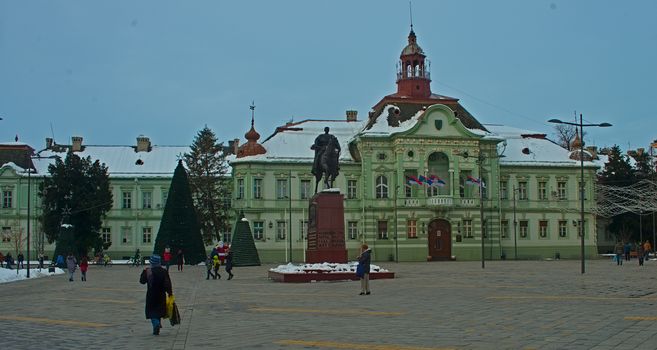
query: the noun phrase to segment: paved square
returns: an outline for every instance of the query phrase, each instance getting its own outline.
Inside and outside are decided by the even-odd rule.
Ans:
[[[235,269],[235,280],[205,280],[205,267],[186,267],[184,272],[171,271],[174,291],[183,319],[182,325],[171,327],[167,320],[160,336],[151,336],[151,324],[144,317],[145,286],[138,284],[140,268],[126,266],[90,267],[88,282],[69,282],[65,275],[9,283],[0,285],[0,337],[3,349],[368,349],[382,350],[406,349],[657,349],[657,295],[655,289],[657,262],[650,261],[640,268],[636,260],[618,267],[609,260],[587,261],[587,274],[581,276],[579,261],[503,261],[487,262],[485,271],[481,269],[480,262],[384,263],[379,264],[397,273],[397,279],[371,281],[372,296],[359,296],[359,282],[328,282],[304,284],[282,284],[267,280],[267,266]]]

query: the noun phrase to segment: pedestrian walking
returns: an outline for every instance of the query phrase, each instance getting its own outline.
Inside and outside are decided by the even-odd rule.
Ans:
[[[88,259],[85,255],[81,260],[80,265],[79,263],[81,274],[81,281],[87,281],[86,275],[88,268]]]
[[[643,266],[644,264],[644,253],[643,246],[640,244],[638,244],[637,247],[637,255],[639,263],[639,266]]]
[[[616,245],[614,249],[615,249],[615,258],[618,266],[623,264],[623,257],[624,247],[622,243],[623,242],[618,241]]]
[[[361,274],[360,278],[361,284],[361,290],[360,295],[369,295],[371,294],[369,286],[370,263],[371,261],[371,251],[367,244],[363,244],[361,248],[361,253],[357,258],[359,266],[358,268],[361,269]]]
[[[141,263],[141,255],[140,250],[141,249],[137,248],[134,254],[132,266],[139,266]]]
[[[644,252],[645,258],[646,259],[650,258],[649,257],[649,255],[652,251],[652,246],[648,239],[647,239],[643,245]]]
[[[60,254],[61,255],[58,255],[56,259],[56,263],[57,267],[62,268],[66,267],[65,262],[64,256]]]
[[[223,241],[220,241],[217,247],[217,253],[219,257],[220,261],[221,264],[224,265],[226,257],[227,251],[227,245],[225,245]]]
[[[229,276],[228,276],[227,280],[231,280],[234,276],[232,272],[233,264],[233,252],[230,246],[228,246],[226,252],[226,262],[225,269]]]
[[[0,268],[3,268],[4,266],[5,257],[4,254],[3,255],[0,251]]]
[[[216,254],[213,258],[213,270],[214,272],[213,279],[221,279],[221,275],[220,275],[219,271],[221,264],[218,256]]]
[[[177,252],[177,263],[178,271],[183,271],[184,258],[184,254],[182,249],[180,247]]]
[[[69,281],[74,281],[73,277],[76,270],[77,265],[77,261],[70,251],[66,259],[66,263],[67,269],[69,273]]]
[[[172,296],[172,286],[168,271],[161,266],[161,259],[159,255],[151,255],[150,260],[151,266],[142,271],[139,282],[142,284],[147,284],[147,289],[145,307],[145,314],[146,318],[151,320],[153,331],[153,335],[159,335],[161,327],[161,320],[166,314],[166,295]]]
[[[111,260],[110,256],[106,253],[105,253],[103,257],[104,267],[107,267]]]
[[[623,250],[623,251],[625,258],[626,261],[630,261],[630,259],[631,245],[629,241],[624,245]]]
[[[166,267],[166,270],[169,271],[170,262],[172,257],[171,251],[170,247],[166,246],[164,250],[163,255],[164,262]]]
[[[211,256],[208,256],[206,259],[205,263],[207,272],[206,279],[207,280],[211,279],[210,278],[212,275],[214,280],[214,276],[212,272],[213,268],[213,260]]]
[[[43,269],[44,267],[44,257],[43,252],[39,254],[38,261],[39,269]]]
[[[19,252],[18,256],[17,257],[17,265],[16,263],[17,269],[25,268],[24,267],[24,256],[22,252]]]
[[[6,268],[11,270],[12,268],[13,262],[13,258],[10,252],[7,252],[6,256],[5,257]]]

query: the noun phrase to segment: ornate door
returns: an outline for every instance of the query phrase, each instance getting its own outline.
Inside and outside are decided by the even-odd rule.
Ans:
[[[451,229],[448,221],[440,219],[436,219],[431,221],[428,226],[428,249],[430,260],[447,260],[451,259]]]

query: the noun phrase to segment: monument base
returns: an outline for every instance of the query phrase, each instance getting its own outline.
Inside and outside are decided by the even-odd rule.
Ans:
[[[308,271],[304,273],[288,273],[269,271],[267,276],[274,281],[288,283],[304,283],[324,281],[355,281],[360,279],[352,272],[334,272],[312,271]],[[370,280],[379,279],[390,279],[394,278],[394,272],[371,272],[369,276]]]

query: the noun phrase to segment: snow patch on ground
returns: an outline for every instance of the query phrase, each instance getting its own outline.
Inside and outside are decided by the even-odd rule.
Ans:
[[[350,272],[355,273],[358,262],[341,263],[326,263],[305,264],[297,265],[290,263],[286,265],[280,265],[275,268],[271,268],[270,271],[280,273],[311,273],[321,271],[325,273],[341,273]],[[371,263],[370,268],[371,272],[389,272],[389,271]]]
[[[22,269],[17,272],[16,269],[12,269],[0,268],[0,283],[6,283],[21,280],[27,279],[26,275],[27,273],[27,269]],[[48,272],[48,268],[44,268],[40,270],[37,268],[34,269],[30,269],[30,279],[34,278],[38,278],[51,276],[60,274],[64,274],[64,270],[56,267],[55,272]]]

